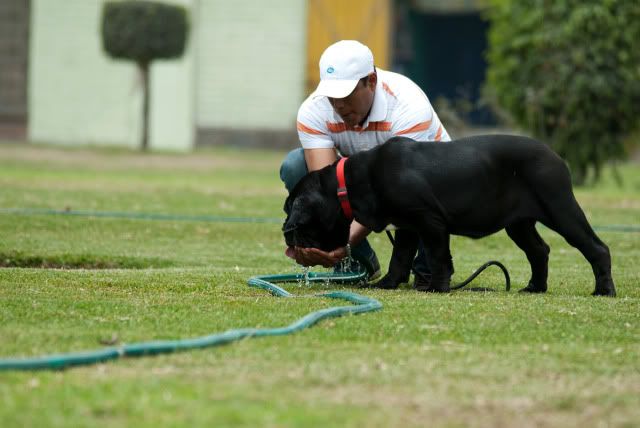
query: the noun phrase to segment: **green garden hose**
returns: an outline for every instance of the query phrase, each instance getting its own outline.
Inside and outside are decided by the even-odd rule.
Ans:
[[[354,305],[327,308],[308,314],[285,327],[275,328],[249,328],[230,330],[224,332],[191,339],[142,342],[92,351],[52,355],[30,358],[0,359],[0,370],[20,370],[63,369],[68,367],[93,364],[124,357],[139,357],[221,345],[247,338],[270,336],[287,335],[312,326],[323,319],[378,310],[382,308],[382,304],[375,299],[349,292],[335,291],[320,294],[316,296],[348,301]],[[305,281],[314,282],[327,282],[356,283],[366,280],[366,273],[346,273],[340,274],[311,272],[307,275],[295,274],[256,276],[248,279],[248,285],[266,290],[278,297],[296,297],[274,283]]]
[[[209,215],[192,215],[160,213],[138,212],[124,212],[80,210],[64,209],[66,210],[42,208],[21,208],[1,207],[0,214],[28,216],[37,215],[69,216],[141,220],[180,221],[192,222],[233,223],[252,223],[283,224],[284,218],[268,217],[233,217]],[[591,225],[595,231],[631,233],[640,233],[640,224],[612,224],[608,225]]]

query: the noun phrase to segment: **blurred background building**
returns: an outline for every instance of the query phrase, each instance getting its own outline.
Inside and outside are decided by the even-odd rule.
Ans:
[[[419,84],[433,101],[443,98],[452,105],[466,100],[465,121],[482,124],[492,121],[487,112],[475,107],[484,77],[487,24],[481,19],[482,1],[463,0],[171,0],[187,7],[190,13],[191,29],[187,51],[180,60],[153,62],[151,75],[150,148],[185,151],[199,144],[223,144],[280,147],[296,147],[295,119],[299,105],[318,83],[318,57],[328,45],[340,39],[358,39],[372,48],[377,66],[406,74]],[[101,13],[104,0],[1,0],[0,5],[0,138],[66,145],[109,145],[137,148],[141,131],[142,90],[134,63],[113,61],[103,52],[100,33]]]

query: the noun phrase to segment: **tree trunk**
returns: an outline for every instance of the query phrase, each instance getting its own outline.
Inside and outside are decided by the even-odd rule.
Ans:
[[[145,62],[138,64],[142,81],[143,89],[143,115],[142,130],[141,151],[148,151],[149,120],[149,101],[150,97],[149,82],[149,62]]]

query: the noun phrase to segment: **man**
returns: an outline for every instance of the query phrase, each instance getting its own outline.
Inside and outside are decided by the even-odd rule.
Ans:
[[[303,103],[299,109],[297,121],[297,130],[302,147],[289,152],[281,167],[280,176],[289,192],[305,174],[331,164],[338,159],[338,154],[346,156],[380,145],[393,136],[404,136],[419,141],[450,141],[449,136],[423,91],[407,77],[374,67],[373,55],[367,46],[352,40],[342,40],[328,47],[321,56],[319,63],[321,81],[316,89]],[[349,244],[356,259],[364,260],[371,279],[379,276],[379,265],[376,255],[366,239],[370,231],[354,220],[350,232]],[[340,260],[347,256],[349,248],[338,248],[330,252],[325,252],[315,248],[297,248],[291,256],[299,263],[306,266],[322,265],[326,267],[336,266]],[[421,243],[414,265],[417,286],[430,279],[430,271],[426,260],[424,247]]]

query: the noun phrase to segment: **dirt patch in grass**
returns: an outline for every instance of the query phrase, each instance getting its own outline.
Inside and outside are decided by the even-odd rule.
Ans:
[[[173,267],[176,265],[172,261],[156,258],[142,258],[120,257],[103,257],[96,255],[54,255],[50,256],[26,255],[19,253],[0,253],[0,268],[29,268],[52,269],[135,269],[156,268]]]

